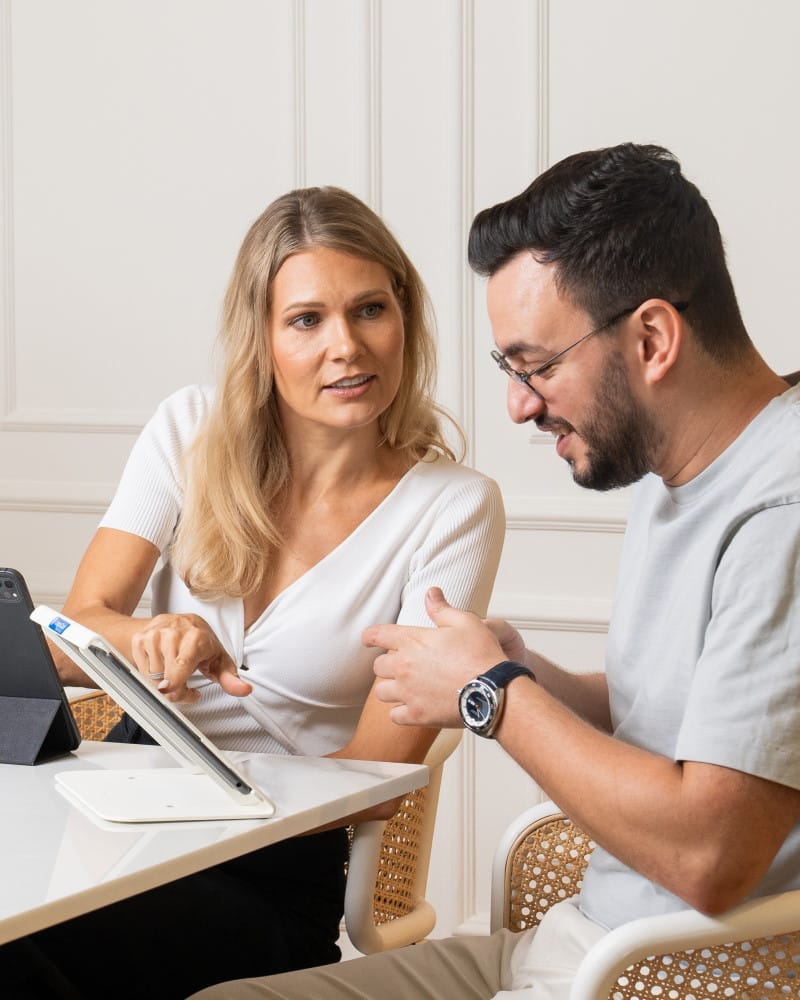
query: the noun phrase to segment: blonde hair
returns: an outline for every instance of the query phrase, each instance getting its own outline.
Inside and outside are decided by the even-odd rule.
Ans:
[[[286,258],[313,247],[325,247],[382,264],[389,273],[404,316],[403,376],[397,396],[379,419],[382,442],[418,461],[431,449],[455,459],[443,436],[440,419],[446,415],[432,399],[436,368],[432,313],[426,290],[414,266],[381,219],[354,195],[335,187],[297,189],[275,200],[253,224],[242,243],[225,297],[219,344],[223,355],[222,374],[213,406],[189,453],[186,468],[186,500],[170,556],[193,594],[202,598],[246,597],[260,585],[271,553],[282,543],[275,516],[290,479],[290,463],[276,403],[267,329],[272,282]]]

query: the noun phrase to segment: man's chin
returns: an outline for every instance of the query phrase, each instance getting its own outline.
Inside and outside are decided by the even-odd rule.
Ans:
[[[591,467],[581,470],[576,468],[574,462],[570,462],[573,481],[580,487],[597,492],[606,492],[618,489],[623,489],[634,484],[643,478],[647,471],[635,472],[631,471],[628,475],[621,474],[619,470],[608,468],[599,469]]]

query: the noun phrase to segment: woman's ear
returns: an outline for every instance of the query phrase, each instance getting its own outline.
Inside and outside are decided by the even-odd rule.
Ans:
[[[646,382],[653,384],[662,380],[677,361],[683,341],[684,331],[684,322],[678,310],[668,301],[661,299],[651,299],[644,302],[635,315],[638,339],[637,350],[643,376]]]

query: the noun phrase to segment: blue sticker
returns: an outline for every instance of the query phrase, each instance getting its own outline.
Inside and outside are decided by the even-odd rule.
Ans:
[[[60,635],[64,633],[70,626],[70,622],[60,617],[56,617],[50,622],[48,627]]]

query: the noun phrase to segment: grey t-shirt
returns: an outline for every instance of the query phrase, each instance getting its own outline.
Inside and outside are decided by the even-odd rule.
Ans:
[[[707,469],[683,487],[671,488],[649,475],[637,488],[628,521],[607,648],[606,661],[614,735],[625,742],[669,758],[718,764],[800,789],[800,387],[794,387],[772,401]],[[581,907],[588,917],[609,928],[633,919],[686,908],[685,902],[637,873],[599,847],[593,853],[581,895]],[[787,838],[754,897],[800,886],[800,823]]]

